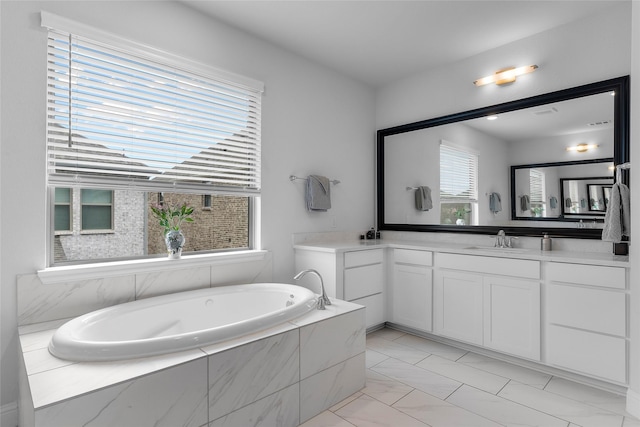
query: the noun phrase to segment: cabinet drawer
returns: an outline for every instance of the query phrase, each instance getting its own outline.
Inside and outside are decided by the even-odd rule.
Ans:
[[[365,315],[366,317],[366,327],[368,328],[380,325],[384,323],[386,319],[383,295],[381,294],[377,294],[355,300],[354,303],[362,305],[366,307]]]
[[[547,363],[593,376],[621,383],[626,383],[626,344],[625,339],[572,329],[554,325],[550,325],[547,332]]]
[[[547,303],[548,310],[547,314],[548,322],[624,337],[626,333],[626,294],[619,292],[554,284],[550,284],[548,288]]]
[[[359,266],[379,263],[383,262],[383,249],[374,249],[372,250],[367,250],[346,252],[344,255],[344,264],[345,268],[355,267]]]
[[[599,266],[551,262],[547,266],[547,278],[552,281],[606,287],[618,289],[625,289],[625,268],[621,267]]]
[[[413,264],[417,265],[430,266],[434,265],[432,259],[433,259],[431,251],[412,250],[406,249],[394,249],[394,259],[396,263]]]
[[[480,256],[443,253],[438,253],[436,265],[441,268],[451,269],[498,275],[514,276],[523,278],[540,279],[540,261]]]
[[[384,285],[384,273],[382,264],[374,264],[361,267],[346,269],[344,273],[344,296],[345,300],[349,301],[382,292]]]

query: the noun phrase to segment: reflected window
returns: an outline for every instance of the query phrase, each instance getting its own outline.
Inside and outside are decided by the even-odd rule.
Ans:
[[[465,147],[461,147],[443,140],[440,145],[440,196],[441,224],[448,224],[467,225],[474,224],[477,215],[473,215],[477,207],[478,195],[478,153]]]
[[[533,216],[540,217],[544,216],[546,195],[545,186],[545,176],[544,172],[538,169],[530,169],[530,209]]]

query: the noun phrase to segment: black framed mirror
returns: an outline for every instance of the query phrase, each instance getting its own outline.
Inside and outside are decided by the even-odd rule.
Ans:
[[[512,235],[538,236],[547,233],[557,237],[600,238],[602,230],[577,227],[574,218],[558,215],[556,219],[533,215],[523,216],[513,212],[512,205],[518,202],[510,176],[511,166],[536,165],[566,162],[566,156],[575,154],[575,163],[609,160],[614,164],[629,162],[629,76],[616,78],[505,103],[379,130],[377,134],[377,225],[380,230],[493,234],[502,229]],[[455,149],[460,146],[478,158],[476,194],[471,196],[467,190],[451,191],[453,175],[441,167],[442,146]],[[416,190],[429,186],[433,208],[427,211],[417,209]],[[490,116],[495,116],[505,124],[503,133],[492,133],[486,118]],[[600,125],[599,143],[586,144],[585,135]],[[524,115],[533,119],[508,127],[506,117]],[[549,133],[523,136],[516,133],[523,129],[544,130]],[[540,125],[537,119],[551,117],[553,125]],[[586,130],[566,127],[583,120]],[[456,221],[452,213],[465,212],[465,221]],[[512,141],[520,144],[519,150],[504,148]],[[556,140],[561,141],[559,146],[552,149],[545,145]],[[537,158],[543,153],[557,153],[550,159]],[[583,145],[597,147],[591,154],[582,149]],[[562,196],[558,194],[555,199],[556,206],[563,206]],[[499,140],[501,145],[488,145],[489,140]],[[461,194],[467,198],[461,201],[455,198]],[[622,173],[622,180],[627,182],[627,174]],[[607,104],[601,111],[600,104]],[[485,164],[488,159],[494,163]]]

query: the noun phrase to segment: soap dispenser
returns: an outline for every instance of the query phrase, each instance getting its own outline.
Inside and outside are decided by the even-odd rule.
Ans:
[[[544,251],[551,251],[552,249],[552,240],[546,232],[541,240],[541,250]]]

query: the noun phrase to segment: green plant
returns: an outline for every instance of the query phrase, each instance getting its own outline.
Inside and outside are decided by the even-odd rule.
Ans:
[[[541,216],[544,209],[543,207],[532,207],[531,210],[534,215],[534,216],[539,217]]]
[[[467,214],[471,212],[471,211],[465,208],[459,207],[460,208],[455,208],[454,215],[459,219],[464,219],[464,218]]]
[[[194,220],[190,216],[193,212],[195,208],[189,207],[185,204],[180,207],[176,207],[160,205],[152,206],[150,208],[155,217],[159,220],[160,225],[164,228],[164,234],[166,235],[169,231],[174,230],[178,231],[183,222],[193,222]]]

